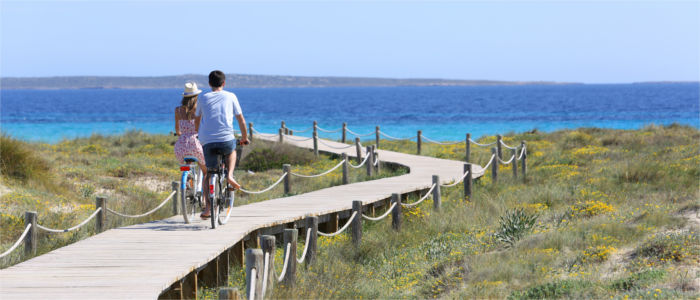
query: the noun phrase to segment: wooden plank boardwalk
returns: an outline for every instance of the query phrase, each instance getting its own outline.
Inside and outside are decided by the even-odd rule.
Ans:
[[[196,290],[197,277],[189,278],[199,270],[207,269],[209,273],[224,273],[233,258],[240,261],[245,239],[253,241],[260,230],[283,228],[308,216],[320,216],[320,222],[329,219],[328,214],[351,211],[353,200],[361,200],[365,205],[384,201],[394,193],[404,194],[428,189],[432,184],[432,175],[439,175],[442,183],[449,183],[463,176],[463,162],[378,150],[381,162],[404,165],[410,169],[410,173],[399,176],[327,188],[308,193],[235,207],[229,223],[214,230],[209,229],[209,221],[196,220],[191,224],[185,224],[179,215],[158,221],[113,229],[31,259],[0,271],[0,299],[153,299],[176,286],[191,290],[182,293],[191,295],[192,289]],[[330,146],[319,144],[319,151],[338,154],[345,152],[351,157],[356,157],[355,148],[335,149],[346,145],[330,141],[323,141]],[[305,148],[313,149],[313,140],[299,141],[284,141]],[[474,178],[481,177],[485,171],[479,166],[473,165]],[[259,139],[277,140],[276,137],[255,136]]]

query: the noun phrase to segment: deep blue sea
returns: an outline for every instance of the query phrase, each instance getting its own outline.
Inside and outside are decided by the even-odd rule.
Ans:
[[[700,127],[699,83],[670,83],[664,84],[554,85],[510,86],[430,87],[288,88],[253,88],[229,89],[237,94],[245,116],[261,132],[276,133],[282,120],[286,121],[287,127],[298,130],[309,127],[315,119],[321,128],[332,130],[339,128],[346,121],[350,130],[361,134],[372,132],[378,124],[386,134],[399,137],[412,136],[420,129],[429,138],[440,140],[461,140],[468,131],[475,137],[500,133],[528,131],[534,129],[549,131],[565,128],[592,127],[635,129],[648,124],[669,124],[674,122]],[[138,129],[153,133],[167,133],[174,130],[174,108],[181,101],[181,89],[122,90],[118,89],[85,89],[81,90],[0,90],[0,130],[17,138],[34,141],[56,142],[62,139],[99,134],[118,134],[131,129]],[[334,138],[338,135],[321,133],[322,137]]]

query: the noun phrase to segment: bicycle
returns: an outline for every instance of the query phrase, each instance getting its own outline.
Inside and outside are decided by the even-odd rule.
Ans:
[[[196,157],[186,156],[184,158],[185,164],[180,166],[180,171],[182,172],[181,179],[181,184],[180,188],[181,192],[180,203],[182,208],[181,210],[185,223],[188,224],[195,218],[196,211],[198,206],[199,211],[203,210],[202,191],[202,180],[203,176],[198,164],[198,160]]]
[[[209,198],[210,216],[212,229],[215,229],[217,225],[224,225],[228,222],[234,203],[235,194],[233,188],[230,187],[226,178],[228,171],[225,164],[226,156],[219,152],[217,155],[220,163],[219,167],[213,170],[209,170],[206,172],[210,175],[209,182]],[[242,144],[237,141],[235,150],[237,155],[237,159],[234,163],[234,167],[238,165],[242,151]],[[222,219],[224,211],[226,208],[225,217]]]

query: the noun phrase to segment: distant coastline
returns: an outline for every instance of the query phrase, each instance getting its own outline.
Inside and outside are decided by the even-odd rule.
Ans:
[[[317,77],[295,76],[259,75],[235,74],[227,74],[229,85],[241,88],[278,88],[301,87],[380,87],[403,86],[472,86],[537,85],[577,84],[578,83],[539,81],[507,81],[485,80],[422,79],[373,78],[369,77]],[[0,78],[0,89],[8,90],[25,89],[45,90],[66,89],[146,89],[169,88],[181,88],[183,83],[187,81],[195,81],[198,85],[206,87],[208,82],[206,75],[192,74],[183,75],[147,77],[109,76],[69,76],[47,77],[6,77]]]

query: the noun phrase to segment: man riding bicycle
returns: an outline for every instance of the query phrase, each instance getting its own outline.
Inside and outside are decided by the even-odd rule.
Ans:
[[[209,73],[209,84],[212,91],[201,96],[195,114],[197,118],[201,118],[198,134],[203,150],[207,171],[205,182],[209,182],[210,174],[220,166],[219,157],[220,153],[226,157],[225,162],[228,171],[227,178],[228,184],[235,189],[242,187],[233,178],[236,156],[235,148],[236,144],[233,126],[233,117],[237,119],[241,134],[240,144],[244,145],[249,144],[246,125],[236,94],[223,90],[225,83],[225,76],[222,71],[216,70]],[[210,217],[210,203],[208,185],[204,185],[208,191],[204,191],[206,207],[200,216],[204,220]]]

